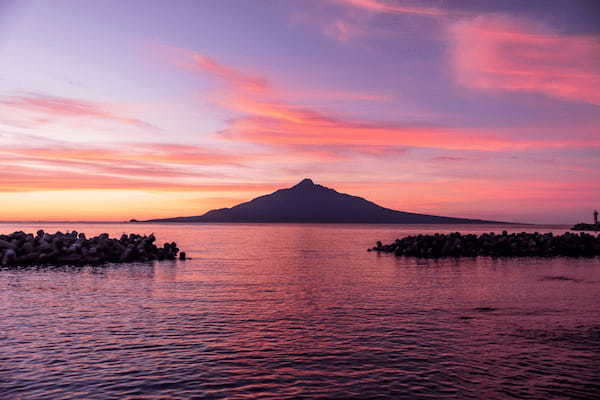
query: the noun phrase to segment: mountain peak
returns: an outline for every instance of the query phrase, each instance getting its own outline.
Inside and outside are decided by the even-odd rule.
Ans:
[[[428,224],[441,223],[486,223],[491,221],[473,220],[411,213],[384,208],[363,198],[337,192],[336,190],[315,183],[309,178],[305,178],[293,187],[279,190],[229,208],[211,210],[200,216],[171,218],[158,220],[153,220],[149,222],[309,222],[316,223],[320,222],[339,223],[424,223]]]
[[[310,187],[315,186],[314,182],[309,178],[305,178],[296,185],[294,187],[306,188]]]

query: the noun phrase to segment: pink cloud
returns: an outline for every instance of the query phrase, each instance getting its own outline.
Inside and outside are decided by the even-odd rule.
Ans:
[[[328,36],[337,41],[346,43],[358,37],[364,36],[368,34],[367,30],[356,23],[340,18],[328,23],[323,26],[323,32]]]
[[[248,92],[252,92],[256,94],[267,92],[272,90],[267,81],[263,78],[254,74],[246,72],[218,62],[212,58],[198,52],[181,49],[173,46],[162,44],[150,43],[146,47],[153,55],[172,64],[189,71],[196,72],[206,73],[220,79],[228,85],[233,90]]]
[[[129,185],[133,188],[153,190],[163,187],[167,190],[202,190],[206,185],[186,182],[186,180],[211,178],[230,179],[231,175],[221,172],[223,167],[246,168],[249,163],[286,163],[292,161],[326,161],[341,160],[342,156],[318,149],[290,149],[286,151],[275,151],[234,154],[202,146],[155,143],[129,143],[117,145],[89,145],[35,140],[33,145],[4,144],[0,149],[0,166],[4,172],[0,185],[0,191],[24,191],[78,189],[76,182],[80,182],[80,189],[120,188]],[[44,179],[49,183],[44,186]]]
[[[437,156],[432,159],[433,161],[448,162],[459,162],[464,161],[467,159],[463,157],[445,156]]]
[[[211,58],[194,52],[190,54],[193,61],[192,66],[202,71],[211,73],[227,82],[237,89],[252,92],[263,92],[269,89],[268,85],[265,79],[252,76],[252,75],[243,73],[235,69],[218,63]]]
[[[510,139],[492,133],[427,124],[383,123],[350,119],[305,106],[299,106],[284,100],[278,91],[274,90],[267,80],[221,64],[199,53],[168,48],[184,57],[184,61],[177,64],[184,65],[191,60],[201,60],[198,71],[211,74],[225,82],[226,94],[216,100],[221,107],[239,113],[241,117],[230,122],[230,126],[221,133],[221,137],[238,141],[268,146],[277,146],[291,149],[300,146],[305,149],[309,146],[318,147],[321,155],[325,148],[332,151],[335,145],[340,150],[346,148],[354,152],[364,149],[364,154],[372,154],[371,146],[418,147],[454,150],[474,150],[493,151],[516,150],[520,151],[535,148],[551,148],[580,147],[592,145],[600,145],[600,139],[567,139],[545,140]],[[247,77],[252,77],[251,82],[260,82],[259,86],[247,84]]]
[[[273,189],[279,185],[273,184],[256,184],[238,183],[210,184],[171,180],[157,180],[150,176],[141,177],[111,176],[98,173],[79,171],[64,171],[48,170],[36,168],[3,166],[3,178],[0,182],[0,192],[22,192],[76,190],[134,190],[157,191],[190,192],[213,192],[217,191],[232,192],[250,192],[265,191]]]
[[[107,106],[99,103],[84,100],[50,96],[46,95],[28,95],[24,96],[16,96],[0,99],[0,105],[12,108],[44,115],[44,117],[38,117],[31,120],[36,124],[43,124],[48,122],[53,118],[57,116],[71,118],[90,118],[111,121],[133,126],[144,129],[157,130],[156,127],[142,120],[109,110]]]
[[[41,160],[46,159],[55,159],[76,161],[129,162],[146,162],[195,165],[219,165],[236,164],[247,159],[242,155],[236,155],[220,152],[212,149],[196,146],[177,146],[166,144],[131,143],[126,146],[115,147],[85,146],[72,144],[68,145],[47,147],[14,147],[6,146],[0,149],[0,153],[9,153],[15,155],[27,157],[35,157]]]
[[[78,189],[77,184],[70,184],[80,178],[80,188],[116,188],[130,184],[132,188],[147,188],[172,187],[181,190],[194,185],[183,182],[187,179],[226,178],[227,176],[218,170],[208,170],[204,167],[242,166],[239,162],[251,159],[193,146],[180,146],[153,144],[130,144],[126,146],[89,146],[70,144],[56,144],[48,143],[42,147],[34,147],[11,145],[5,145],[0,148],[0,166],[5,173],[0,184],[0,191],[22,191],[49,190]],[[47,186],[43,186],[44,179],[48,181]]]
[[[305,126],[299,127],[292,124],[282,124],[277,121],[273,124],[268,126],[263,122],[257,126],[247,119],[245,125],[239,124],[233,128],[233,136],[256,143],[283,144],[292,144],[374,146],[400,146],[457,150],[501,151],[506,150],[521,151],[536,148],[549,148],[584,147],[594,145],[600,145],[600,140],[559,140],[555,141],[539,140],[510,140],[480,133],[442,128],[434,128],[402,126],[388,127],[375,124],[369,126],[341,122],[331,127]]]
[[[509,139],[488,133],[424,124],[377,123],[342,119],[313,110],[275,101],[259,101],[248,98],[234,98],[230,102],[221,104],[247,116],[235,120],[223,134],[226,138],[261,144],[289,146],[289,145],[342,146],[364,146],[368,154],[368,146],[389,146],[422,147],[455,150],[479,150],[490,151],[513,150],[525,150],[533,148],[578,147],[593,145],[600,145],[600,139],[594,140],[567,139],[547,140]]]
[[[553,34],[532,28],[539,24],[532,22],[494,15],[459,21],[450,27],[450,36],[452,41],[451,56],[452,65],[457,81],[464,86],[484,90],[523,91],[540,93],[560,99],[583,102],[600,105],[600,36],[586,36]]]
[[[292,21],[318,27],[324,35],[338,42],[355,46],[361,39],[369,37],[389,38],[397,37],[398,31],[374,22],[378,14],[412,17],[422,17],[442,21],[448,18],[467,15],[467,13],[455,11],[437,7],[428,7],[417,1],[412,2],[393,0],[328,0],[329,3],[339,6],[338,14],[334,16],[312,12],[296,11],[292,16]]]
[[[383,94],[377,94],[373,93],[352,91],[336,90],[312,90],[294,89],[289,93],[284,93],[285,98],[291,101],[295,99],[306,100],[333,101],[337,102],[344,101],[380,102],[390,102],[394,96]]]
[[[433,17],[438,17],[448,15],[447,11],[438,8],[406,5],[401,3],[394,3],[375,0],[332,0],[338,3],[373,12],[377,12],[397,14],[408,14]]]

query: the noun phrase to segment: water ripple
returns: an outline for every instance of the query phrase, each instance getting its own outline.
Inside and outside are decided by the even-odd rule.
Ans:
[[[599,260],[499,260],[483,259],[431,262],[375,256],[363,251],[373,238],[390,239],[398,237],[398,227],[346,226],[277,226],[275,232],[268,226],[147,226],[161,239],[178,241],[195,259],[184,263],[138,263],[118,266],[0,271],[0,398],[47,399],[79,398],[92,399],[263,399],[366,398],[415,399],[594,398],[600,391],[600,313],[597,284],[600,280]],[[93,228],[120,235],[127,226],[72,227],[95,235]]]

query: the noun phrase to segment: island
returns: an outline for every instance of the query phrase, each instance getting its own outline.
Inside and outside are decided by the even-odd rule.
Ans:
[[[148,220],[140,222],[161,223],[165,222],[186,223],[207,222],[256,223],[362,223],[395,224],[506,224],[506,222],[439,216],[399,211],[383,207],[363,198],[339,192],[333,189],[315,183],[307,177],[291,188],[281,189],[274,192],[237,205],[233,207],[211,210],[202,215]]]

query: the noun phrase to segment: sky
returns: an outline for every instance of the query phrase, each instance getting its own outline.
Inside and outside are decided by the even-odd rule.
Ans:
[[[521,222],[566,224],[591,220],[592,210],[600,208],[600,24],[600,5],[594,0],[475,1],[331,0],[75,1],[0,0],[0,221],[112,221],[198,215],[214,208],[228,207],[311,177],[315,182],[401,211]]]

